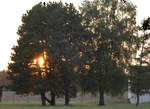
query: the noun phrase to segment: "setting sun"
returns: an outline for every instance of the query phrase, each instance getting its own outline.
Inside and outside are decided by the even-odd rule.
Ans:
[[[40,67],[42,67],[44,63],[44,60],[41,56],[38,60],[38,63]]]

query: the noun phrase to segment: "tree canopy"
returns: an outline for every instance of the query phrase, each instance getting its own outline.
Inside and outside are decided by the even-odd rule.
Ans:
[[[12,48],[11,61],[8,67],[10,71],[9,76],[12,81],[11,88],[13,90],[20,94],[27,94],[32,93],[37,94],[41,94],[42,105],[46,105],[45,99],[52,105],[55,105],[55,96],[59,96],[61,95],[65,96],[65,105],[69,105],[70,97],[75,96],[77,92],[79,85],[84,92],[91,92],[95,94],[98,92],[100,96],[99,105],[104,105],[104,93],[108,93],[115,95],[122,94],[127,84],[127,80],[125,74],[125,70],[128,68],[132,61],[133,55],[135,55],[138,46],[138,42],[136,20],[136,9],[134,5],[128,2],[120,2],[117,0],[97,0],[91,1],[85,0],[80,8],[80,12],[76,10],[73,4],[63,4],[62,2],[58,2],[40,3],[36,5],[30,10],[27,11],[22,17],[22,24],[19,26],[18,31],[19,38],[16,45]],[[44,93],[49,91],[51,92],[51,100],[47,99]]]
[[[150,56],[150,48],[149,44],[150,36],[149,32],[146,31],[150,29],[149,26],[150,22],[148,17],[147,19],[144,20],[142,26],[139,31],[143,33],[139,35],[139,49],[137,49],[138,53],[137,51],[137,57],[135,57],[135,61],[136,63],[135,67],[134,65],[131,66],[130,71],[129,77],[130,79],[129,86],[130,84],[130,90],[134,93],[135,93],[137,97],[137,101],[136,105],[138,105],[140,100],[140,95],[142,95],[148,93],[149,93],[149,89],[150,89],[149,85],[150,81],[149,82],[150,76],[149,78],[150,66],[150,60],[149,62]]]
[[[136,50],[137,38],[137,30],[135,16],[136,18],[136,9],[134,5],[130,3],[126,2],[127,3],[118,2],[118,0],[98,0],[90,1],[86,0],[82,5],[80,9],[84,19],[83,23],[87,28],[89,30],[94,34],[92,46],[93,46],[91,52],[89,56],[92,61],[89,64],[90,68],[88,73],[86,75],[88,79],[92,77],[91,83],[93,80],[96,87],[91,87],[84,85],[85,89],[86,91],[86,87],[90,92],[91,89],[92,93],[94,90],[99,92],[100,98],[99,105],[104,105],[104,93],[118,94],[121,93],[124,88],[126,81],[125,77],[126,77],[124,73],[126,68],[130,65],[133,54],[135,54]],[[84,84],[84,80],[83,83]]]
[[[80,52],[84,52],[86,47],[85,43],[89,41],[90,33],[83,27],[81,23],[82,19],[79,13],[72,4],[65,4],[53,2],[48,3],[40,3],[34,6],[31,10],[27,11],[27,13],[23,15],[22,20],[22,24],[19,28],[17,33],[20,36],[18,40],[18,44],[12,48],[14,52],[12,54],[11,58],[12,62],[9,64],[10,74],[10,78],[13,80],[12,89],[21,94],[30,93],[41,94],[43,97],[45,92],[49,91],[53,94],[59,96],[59,94],[65,94],[65,104],[69,106],[69,99],[73,92],[73,91],[77,90],[75,84],[76,82],[77,72],[74,71],[74,67],[79,66],[79,61],[81,57],[79,56]],[[39,58],[43,58],[44,62],[43,66],[38,65]],[[25,82],[19,82],[23,80]],[[43,103],[44,101],[42,97]],[[45,105],[45,103],[42,104]]]

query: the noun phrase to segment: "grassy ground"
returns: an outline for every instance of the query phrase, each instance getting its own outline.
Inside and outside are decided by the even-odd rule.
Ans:
[[[150,103],[139,104],[141,105],[137,106],[133,105],[135,104],[119,103],[114,103],[106,104],[104,107],[100,107],[94,104],[86,104],[72,103],[72,106],[65,106],[62,104],[58,104],[55,106],[50,106],[42,107],[40,104],[36,103],[33,104],[29,103],[31,104],[23,103],[0,103],[0,109],[150,109]]]

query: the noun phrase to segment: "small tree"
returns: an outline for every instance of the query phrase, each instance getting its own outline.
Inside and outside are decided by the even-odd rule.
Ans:
[[[140,97],[140,95],[142,95],[149,92],[150,88],[149,85],[150,81],[148,81],[150,77],[148,73],[149,72],[150,72],[150,45],[149,47],[150,34],[146,31],[150,29],[150,20],[148,17],[147,19],[143,21],[142,27],[140,31],[143,33],[143,34],[139,36],[139,50],[138,57],[134,60],[136,60],[136,66],[131,66],[130,79],[131,91],[137,95],[137,101],[136,105],[139,105]]]
[[[3,89],[4,87],[7,88],[8,86],[8,84],[9,86],[11,82],[10,81],[8,78],[8,72],[9,71],[4,70],[0,71],[0,103],[1,101]]]
[[[131,92],[135,93],[137,97],[136,105],[139,105],[140,97],[140,96],[145,94],[150,93],[150,85],[149,87],[150,81],[150,67],[148,66],[132,66],[130,67],[130,71],[129,78],[130,76],[129,81],[129,83]]]

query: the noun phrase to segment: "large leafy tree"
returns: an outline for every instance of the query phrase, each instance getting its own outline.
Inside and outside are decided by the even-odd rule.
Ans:
[[[19,27],[18,31],[18,35],[20,36],[18,40],[18,45],[12,48],[14,52],[13,52],[11,57],[12,63],[9,64],[10,74],[10,79],[14,82],[11,86],[11,88],[20,94],[28,93],[32,92],[37,94],[41,94],[42,101],[42,105],[45,105],[44,94],[47,91],[51,90],[54,87],[50,87],[50,81],[46,83],[47,78],[51,72],[51,77],[53,73],[50,71],[50,63],[52,63],[51,57],[48,48],[47,43],[47,28],[43,27],[46,26],[43,24],[45,16],[45,9],[43,4],[41,3],[32,8],[32,9],[25,14],[23,15],[22,20],[23,24]],[[39,62],[34,62],[37,61],[41,58],[46,58],[44,66],[39,66]]]
[[[18,30],[18,34],[20,37],[18,40],[18,45],[13,47],[13,52],[11,58],[12,62],[9,65],[10,73],[10,77],[13,82],[12,89],[21,94],[28,93],[32,92],[36,94],[41,94],[42,104],[45,105],[45,100],[50,101],[45,97],[44,93],[48,91],[51,92],[53,104],[55,104],[55,95],[64,94],[65,96],[65,105],[69,105],[70,97],[72,93],[76,93],[76,82],[78,75],[74,70],[74,66],[75,68],[79,63],[81,56],[79,56],[80,53],[85,51],[86,44],[84,44],[88,41],[90,34],[81,24],[82,19],[79,13],[72,4],[65,4],[65,5],[60,2],[58,3],[54,2],[54,3],[48,2],[50,3],[40,3],[34,6],[31,10],[27,11],[27,13],[23,15],[22,20],[22,24]],[[41,66],[37,64],[41,57],[44,59],[44,64]]]
[[[10,74],[10,79],[14,82],[11,86],[11,88],[20,94],[28,93],[32,92],[36,94],[41,94],[42,104],[43,105],[45,105],[45,92],[47,91],[51,91],[51,95],[54,95],[52,98],[53,98],[53,105],[55,104],[55,94],[57,89],[56,90],[57,82],[58,78],[59,78],[56,73],[56,67],[55,58],[53,58],[53,55],[50,44],[48,44],[48,40],[51,38],[51,34],[52,34],[51,28],[53,28],[53,22],[55,25],[54,19],[56,19],[57,18],[51,16],[54,16],[60,13],[62,9],[60,4],[54,3],[49,3],[46,7],[45,4],[40,3],[36,5],[30,10],[27,13],[23,15],[22,20],[23,24],[19,27],[18,31],[18,35],[21,37],[18,40],[18,45],[12,48],[14,52],[12,54],[11,58],[12,62],[9,64]],[[42,59],[43,57],[44,61],[44,63],[41,67],[39,64],[40,58]],[[59,11],[56,14],[55,11]],[[25,81],[23,82],[20,81]],[[59,86],[60,88],[60,83]]]
[[[100,97],[99,104],[100,105],[104,105],[104,93],[110,93],[114,95],[121,93],[122,93],[123,90],[126,82],[124,71],[125,73],[125,68],[127,68],[131,62],[132,55],[135,53],[136,48],[136,44],[137,38],[136,39],[137,32],[136,21],[135,16],[136,18],[136,10],[134,5],[130,3],[126,2],[125,3],[121,2],[118,2],[118,0],[98,0],[90,1],[86,0],[82,5],[80,9],[84,19],[83,23],[87,28],[89,30],[95,35],[93,38],[93,42],[92,44],[93,48],[89,54],[91,61],[88,65],[90,65],[89,70],[85,76],[83,76],[85,80],[81,82],[85,85],[83,85],[85,91],[95,92],[99,92]],[[86,78],[90,78],[91,82],[91,84],[86,85]],[[94,83],[96,87],[91,87],[89,86],[93,86]]]
[[[62,16],[59,15],[55,17],[60,19],[55,19],[57,23],[56,27],[53,30],[53,36],[51,40],[49,40],[49,42],[52,46],[54,49],[54,54],[57,58],[58,70],[60,73],[61,79],[64,81],[62,82],[64,89],[65,101],[65,105],[69,105],[70,98],[73,93],[73,95],[76,93],[78,80],[79,74],[76,72],[79,72],[81,60],[82,56],[79,54],[82,54],[86,52],[87,48],[87,44],[90,40],[91,34],[86,30],[85,29],[81,23],[82,23],[82,17],[72,4],[68,5],[68,4],[63,8],[65,9],[65,13],[62,14]],[[78,70],[73,70],[76,68]]]

